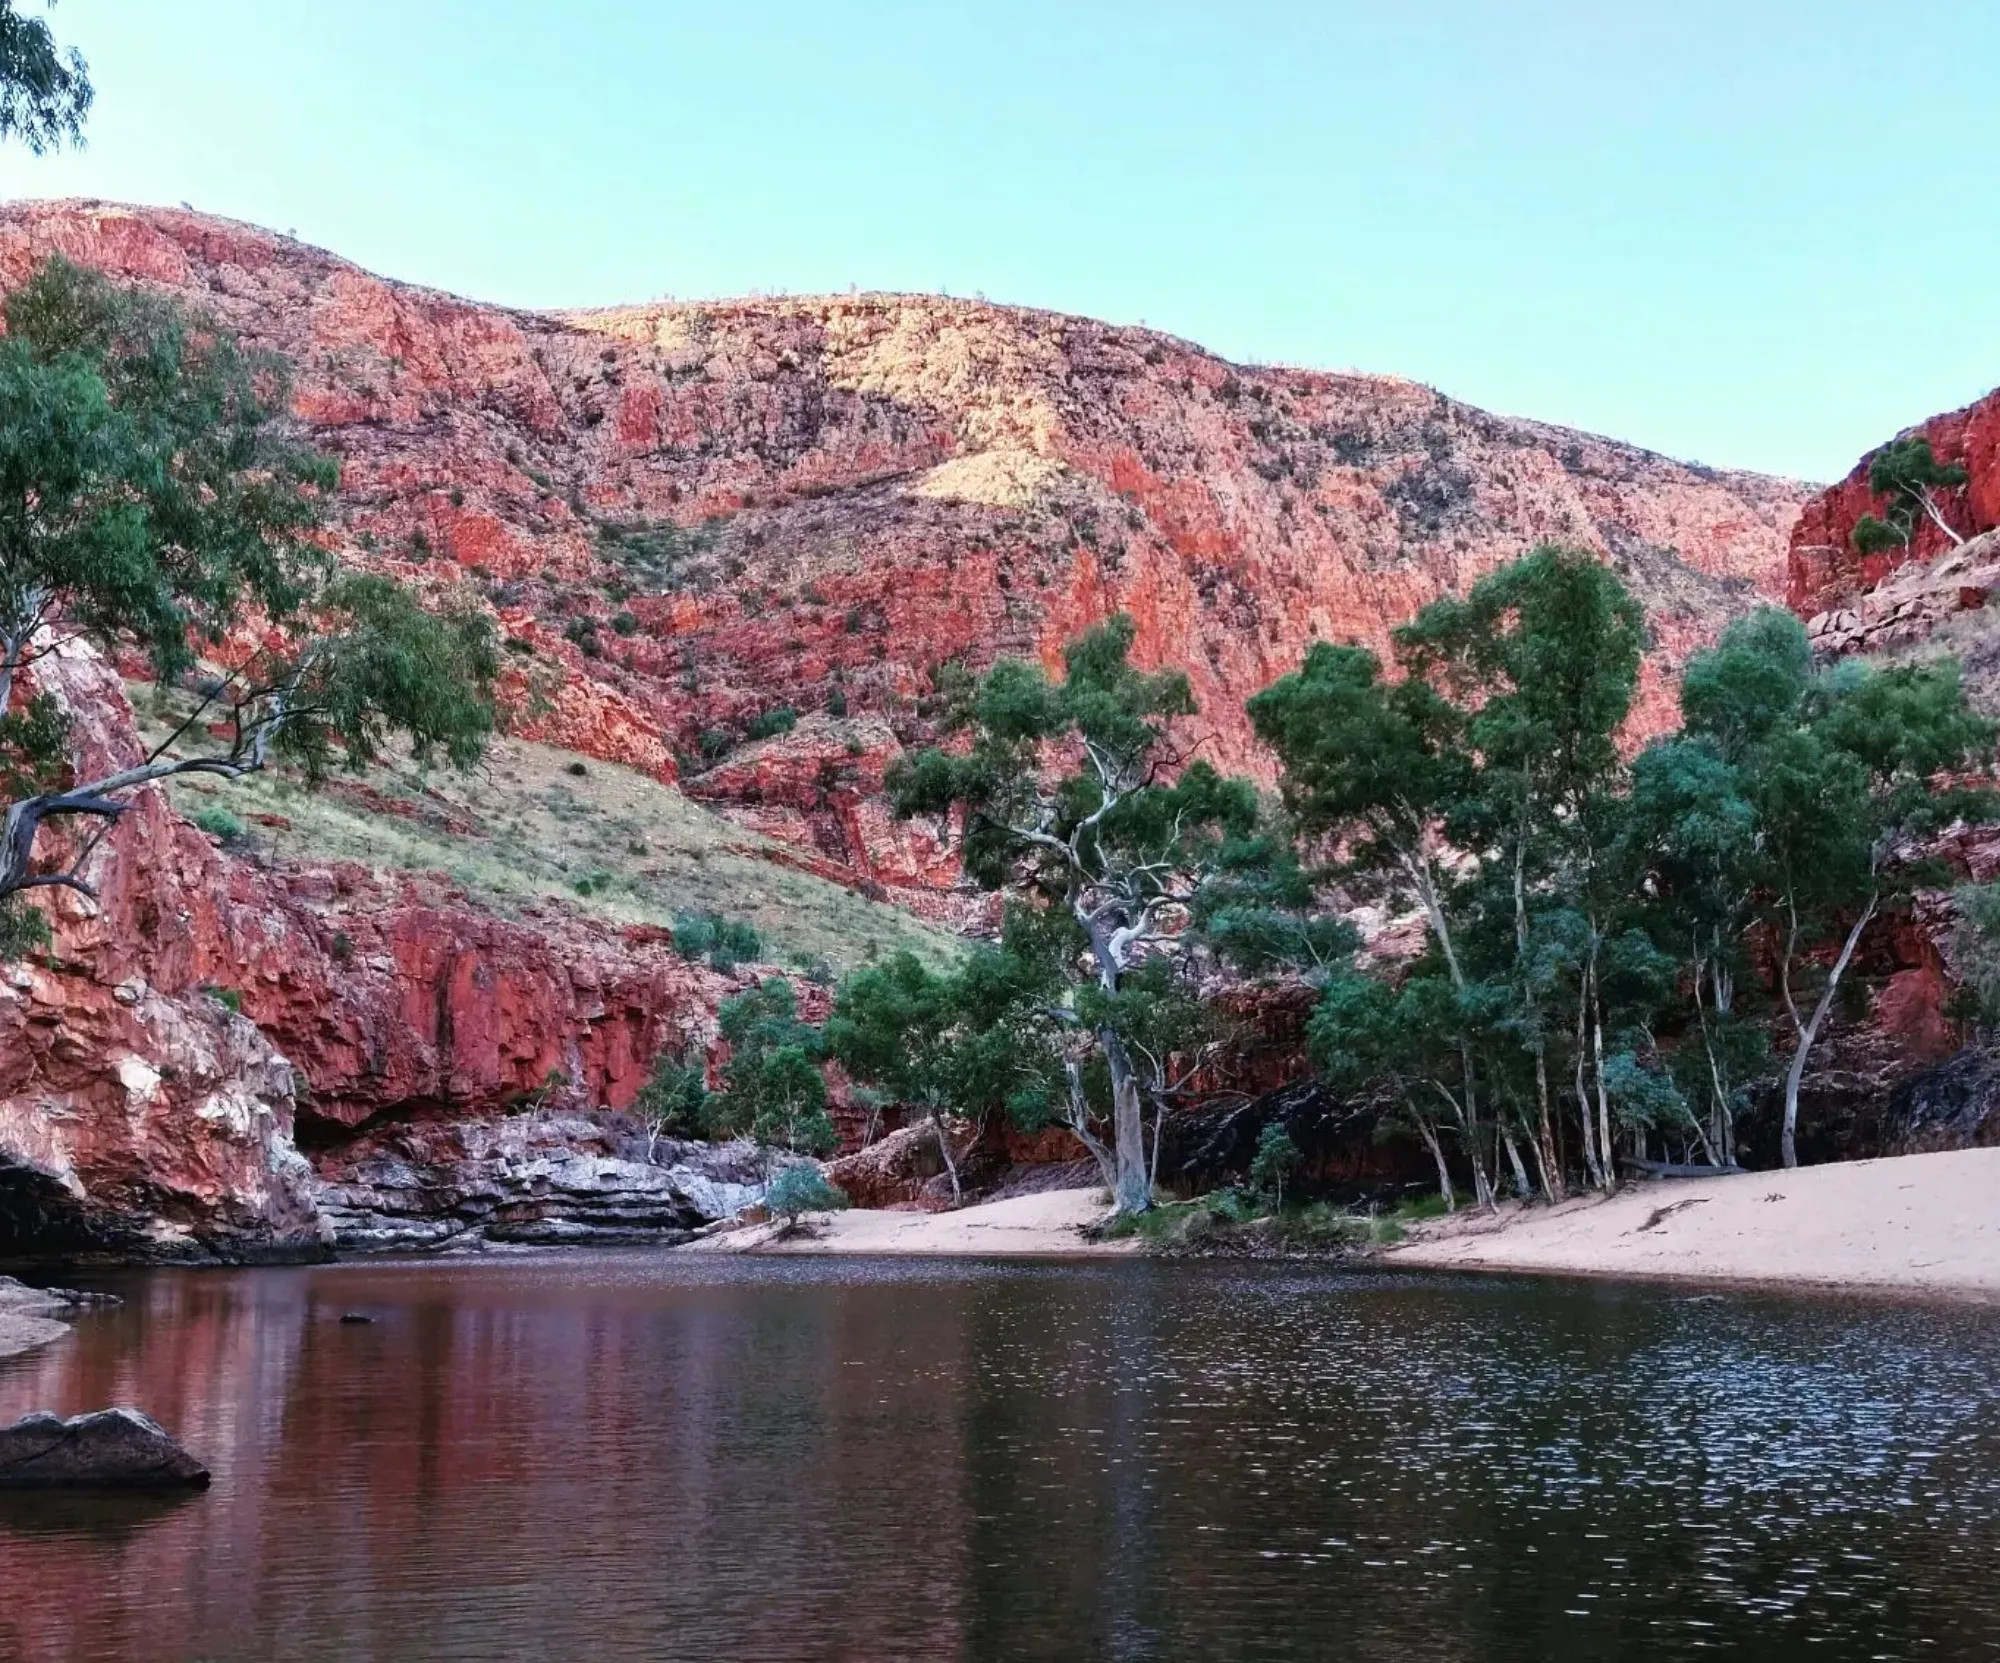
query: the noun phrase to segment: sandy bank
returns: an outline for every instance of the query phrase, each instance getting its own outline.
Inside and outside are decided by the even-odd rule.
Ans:
[[[1647,1182],[1606,1201],[1584,1199],[1552,1209],[1510,1209],[1499,1221],[1466,1212],[1426,1229],[1419,1238],[1384,1255],[1392,1263],[1504,1271],[1577,1273],[1968,1295],[2000,1299],[2000,1149],[1978,1149],[1701,1180]]]
[[[774,1226],[755,1226],[702,1238],[681,1251],[741,1253],[953,1255],[962,1256],[1095,1256],[1131,1253],[1135,1242],[1096,1243],[1085,1240],[1081,1231],[1105,1217],[1109,1209],[1100,1189],[1049,1191],[937,1214],[860,1209],[814,1218],[812,1235],[776,1240]]]

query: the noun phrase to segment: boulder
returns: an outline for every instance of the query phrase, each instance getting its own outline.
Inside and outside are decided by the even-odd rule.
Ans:
[[[34,1413],[0,1430],[0,1489],[117,1489],[170,1490],[207,1488],[210,1472],[152,1419],[135,1409],[119,1407],[65,1419],[48,1412]]]

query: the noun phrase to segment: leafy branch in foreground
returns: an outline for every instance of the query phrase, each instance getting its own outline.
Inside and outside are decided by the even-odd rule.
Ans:
[[[323,506],[337,476],[333,461],[290,437],[283,420],[287,382],[282,361],[243,352],[224,332],[175,306],[52,258],[7,300],[0,352],[0,843],[0,907],[29,890],[60,887],[95,894],[85,872],[95,848],[141,786],[187,773],[235,779],[285,761],[316,780],[335,767],[363,768],[400,736],[419,760],[470,766],[491,735],[497,658],[490,621],[466,602],[427,611],[410,591],[384,578],[339,572],[319,538]],[[181,704],[173,732],[143,759],[78,779],[69,753],[70,716],[37,674],[49,661],[84,646],[143,656]],[[93,826],[52,864],[42,859],[42,833],[54,822]]]
[[[0,140],[19,138],[35,155],[83,142],[83,123],[94,99],[85,59],[74,49],[60,49],[46,20],[20,16],[12,0],[0,0]]]

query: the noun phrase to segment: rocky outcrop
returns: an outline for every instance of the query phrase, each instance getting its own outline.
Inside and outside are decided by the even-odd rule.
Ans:
[[[1920,518],[1909,546],[1865,556],[1854,548],[1853,533],[1862,516],[1883,513],[1884,503],[1868,487],[1870,458],[1863,458],[1844,480],[1806,503],[1792,534],[1786,577],[1786,603],[1802,617],[1850,609],[1905,564],[1928,565],[1953,550],[1953,538],[1926,518]],[[2000,526],[2000,390],[1971,406],[1931,419],[1897,436],[1925,438],[1940,464],[1963,466],[1969,475],[1966,486],[1937,493],[1940,512],[1959,537],[1969,539]]]
[[[948,667],[1017,653],[1053,664],[1065,638],[1116,609],[1137,619],[1141,660],[1186,666],[1204,707],[1185,737],[1218,763],[1270,777],[1242,714],[1243,698],[1294,665],[1315,636],[1380,641],[1411,612],[1545,537],[1589,543],[1628,572],[1655,609],[1641,725],[1667,719],[1674,663],[1759,594],[1777,594],[1798,485],[1687,466],[1608,440],[1489,415],[1395,378],[1237,367],[1165,335],[980,303],[896,296],[652,306],[556,317],[490,307],[392,283],[270,233],[184,212],[34,202],[0,207],[0,289],[53,252],[186,298],[296,366],[296,415],[342,463],[335,543],[343,560],[478,597],[513,643],[505,692],[515,732],[644,769],[789,844],[804,868],[962,927],[991,919],[960,896],[951,825],[896,822],[881,798],[883,770],[935,733]],[[584,1228],[601,1150],[530,1153],[507,1127],[530,1110],[577,1112],[629,1105],[661,1048],[714,1050],[713,1010],[741,981],[682,961],[657,929],[623,928],[551,903],[499,918],[443,879],[387,878],[354,863],[263,864],[220,849],[148,793],[119,824],[94,862],[102,901],[51,900],[55,950],[0,976],[0,1247],[222,1257],[311,1253],[423,1216],[540,1227],[517,1208],[558,1193]],[[134,754],[129,712],[109,667],[71,654],[48,677],[79,719],[80,765]],[[617,1174],[601,1216],[681,1217],[649,1174]],[[426,1180],[419,1144],[448,1130],[463,1179]],[[354,1202],[323,1212],[309,1155]],[[539,1172],[522,1193],[494,1176],[502,1167]],[[375,1183],[401,1160],[412,1184]]]
[[[377,1123],[502,1116],[530,1104],[629,1105],[662,1047],[706,1049],[714,1043],[713,1012],[738,980],[684,961],[658,929],[624,929],[555,905],[513,921],[482,912],[443,882],[382,878],[359,866],[275,870],[225,856],[151,790],[140,794],[92,860],[97,902],[62,893],[49,903],[54,949],[0,972],[0,1253],[105,1251],[149,1257],[244,1257],[322,1253],[333,1241],[302,1149],[324,1150]],[[40,678],[72,711],[78,766],[95,770],[126,761],[136,744],[129,708],[111,668],[84,652],[45,662]]]
[[[527,1115],[496,1121],[454,1121],[400,1127],[363,1140],[321,1160],[319,1200],[340,1249],[354,1251],[411,1250],[488,1244],[607,1245],[685,1240],[701,1226],[732,1216],[761,1197],[765,1186],[764,1153],[751,1144],[652,1144],[621,1116]]]
[[[678,769],[705,795],[865,884],[913,894],[955,881],[937,832],[896,825],[869,782],[893,747],[924,739],[942,666],[1015,654],[1052,662],[1068,635],[1119,608],[1137,619],[1141,660],[1186,667],[1204,709],[1186,736],[1219,764],[1269,777],[1241,705],[1322,637],[1377,642],[1417,608],[1547,537],[1590,544],[1621,565],[1651,602],[1657,636],[1640,721],[1669,722],[1673,665],[1757,596],[1783,592],[1785,544],[1805,489],[1788,481],[1694,467],[1595,436],[1491,415],[1396,378],[1234,365],[1160,333],[969,301],[890,295],[653,305],[556,316],[505,310],[381,280],[329,255],[257,229],[184,212],[73,202],[0,208],[0,285],[52,252],[186,296],[297,366],[297,412],[342,463],[343,556],[427,583],[473,583],[523,649],[513,691],[518,731],[669,777]],[[706,764],[780,706],[830,721],[754,766]]]
[[[206,1489],[211,1481],[209,1471],[152,1419],[133,1408],[115,1408],[66,1419],[50,1413],[34,1413],[0,1430],[0,1489],[83,1489],[170,1490]]]
[[[1813,613],[1806,622],[1815,654],[1827,658],[1883,652],[1921,644],[1959,615],[1984,611],[2000,589],[2000,531],[1990,531],[1928,559],[1912,559],[1895,568],[1878,583],[1837,609]]]

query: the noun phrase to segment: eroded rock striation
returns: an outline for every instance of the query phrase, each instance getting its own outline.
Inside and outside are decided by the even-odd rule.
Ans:
[[[1380,643],[1417,608],[1546,538],[1588,543],[1625,568],[1651,605],[1657,639],[1641,723],[1670,722],[1672,666],[1754,598],[1783,593],[1786,543],[1807,488],[1790,481],[1686,465],[1608,439],[1486,413],[1396,378],[1235,365],[1155,331],[970,301],[889,295],[650,305],[553,316],[508,310],[394,283],[269,232],[190,213],[70,202],[0,208],[0,284],[52,252],[185,296],[297,366],[297,413],[340,460],[344,555],[424,582],[476,582],[519,648],[512,688],[517,731],[666,777],[699,776],[699,791],[864,883],[917,892],[955,879],[935,834],[896,825],[879,807],[880,766],[923,737],[941,666],[1014,654],[1053,662],[1065,638],[1117,609],[1138,620],[1140,661],[1186,667],[1204,711],[1187,736],[1219,764],[1269,778],[1241,705],[1323,637]],[[781,709],[824,720],[775,753],[735,763],[728,754]]]
[[[947,668],[1019,654],[1053,664],[1067,636],[1118,609],[1137,619],[1141,662],[1186,666],[1204,708],[1185,738],[1218,763],[1270,778],[1241,706],[1319,636],[1377,642],[1412,612],[1546,537],[1589,543],[1627,571],[1654,611],[1642,728],[1670,721],[1674,665],[1752,601],[1784,591],[1786,542],[1806,490],[1792,482],[1685,465],[1606,439],[1491,415],[1396,378],[1238,366],[1156,332],[974,302],[902,296],[652,305],[556,316],[491,307],[387,281],[275,234],[190,213],[78,202],[0,206],[0,288],[52,253],[182,296],[295,365],[297,416],[341,462],[336,542],[343,560],[480,597],[511,642],[506,693],[513,732],[643,770],[790,846],[801,868],[959,927],[991,920],[959,893],[953,825],[896,822],[881,797],[884,770],[934,733]],[[447,880],[388,876],[357,863],[250,860],[218,847],[145,793],[98,854],[102,904],[52,900],[55,950],[0,973],[0,1247],[238,1257],[473,1228],[619,1228],[636,1212],[681,1228],[673,1179],[612,1170],[592,1115],[630,1103],[661,1048],[714,1052],[713,1011],[741,981],[685,962],[655,928],[627,927],[554,903],[498,917]],[[47,681],[79,717],[83,761],[132,755],[134,726],[112,668],[79,652],[50,665]],[[520,1122],[543,1110],[586,1117],[566,1153]]]

